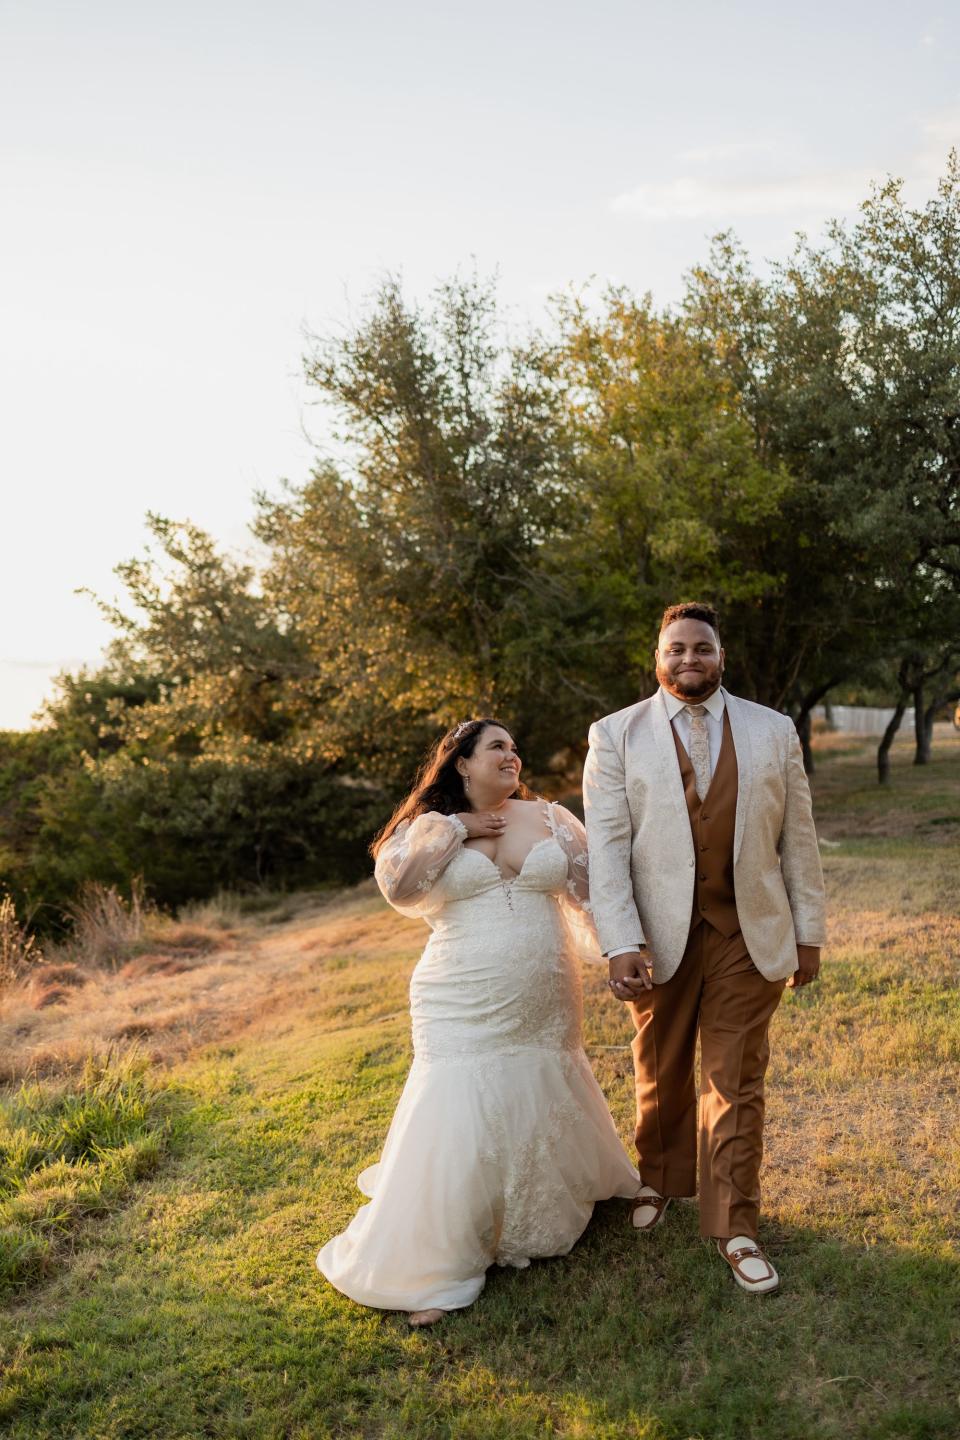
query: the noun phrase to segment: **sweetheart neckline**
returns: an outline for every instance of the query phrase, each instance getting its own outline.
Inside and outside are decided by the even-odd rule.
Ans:
[[[465,845],[462,853],[477,855],[483,860],[498,874],[501,884],[506,887],[514,884],[523,875],[527,862],[532,854],[543,845],[552,841],[560,848],[555,836],[550,834],[535,842],[526,853],[519,871],[508,880],[504,877],[501,867],[493,860],[483,852],[477,849],[468,850]]]

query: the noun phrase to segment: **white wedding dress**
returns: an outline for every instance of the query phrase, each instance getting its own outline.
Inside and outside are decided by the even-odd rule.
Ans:
[[[585,836],[579,822],[560,806],[542,804],[546,830],[513,880],[504,881],[498,868],[480,851],[462,847],[466,831],[457,819],[432,812],[398,828],[377,857],[377,878],[385,895],[401,912],[426,917],[433,931],[412,977],[410,991],[415,1057],[378,1162],[359,1176],[359,1189],[372,1199],[317,1256],[318,1268],[337,1289],[363,1305],[404,1311],[464,1308],[478,1297],[492,1262],[523,1268],[533,1258],[566,1254],[581,1235],[597,1200],[637,1194],[640,1178],[627,1157],[581,1043],[581,988],[568,910],[589,911]]]

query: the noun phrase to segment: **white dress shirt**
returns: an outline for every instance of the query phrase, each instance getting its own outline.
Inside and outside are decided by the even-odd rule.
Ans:
[[[685,707],[689,704],[702,704],[706,710],[705,720],[709,738],[710,772],[711,780],[716,768],[722,742],[725,702],[722,692],[719,688],[707,699],[686,701],[675,696],[661,687],[661,691],[668,715],[674,730],[689,755],[690,743],[691,717]]]
[[[672,727],[689,755],[691,718],[685,707],[689,704],[702,704],[706,711],[705,719],[709,742],[710,774],[711,780],[715,771],[722,743],[725,702],[720,687],[707,698],[686,700],[676,697],[661,686],[661,692]],[[639,948],[639,941],[637,945],[619,948],[608,952],[607,959]]]

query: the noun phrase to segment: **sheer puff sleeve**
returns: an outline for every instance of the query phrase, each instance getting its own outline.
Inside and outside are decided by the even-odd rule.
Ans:
[[[412,822],[403,821],[383,845],[376,859],[375,876],[380,889],[387,901],[402,914],[420,917],[429,907],[429,893],[436,880],[462,846],[467,834],[466,826],[455,816],[431,811],[419,816]]]
[[[579,958],[594,963],[603,963],[603,958],[599,946],[590,898],[589,867],[586,832],[582,823],[568,810],[557,803],[548,805],[548,821],[553,835],[562,848],[567,859],[567,873],[565,893],[560,896],[560,904],[570,945]]]

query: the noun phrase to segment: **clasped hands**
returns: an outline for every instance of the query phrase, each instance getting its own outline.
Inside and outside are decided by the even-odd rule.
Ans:
[[[652,959],[648,947],[619,954],[609,959],[609,986],[615,998],[626,1003],[637,1000],[646,991],[652,989]]]

